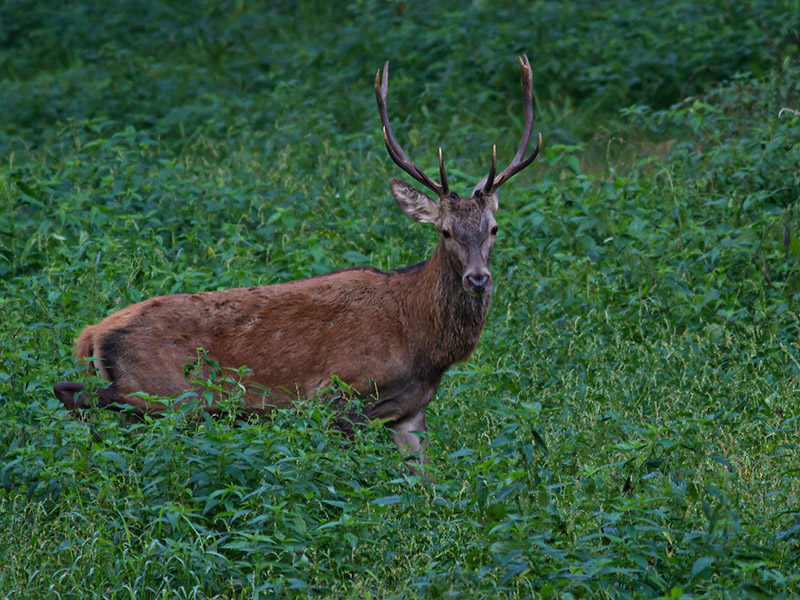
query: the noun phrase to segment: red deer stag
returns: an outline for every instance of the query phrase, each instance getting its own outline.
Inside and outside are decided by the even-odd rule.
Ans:
[[[201,347],[219,365],[250,368],[249,382],[270,390],[271,395],[245,393],[242,412],[261,414],[300,398],[309,398],[335,374],[364,397],[366,417],[386,422],[400,451],[424,463],[424,443],[415,432],[425,432],[424,410],[435,394],[443,374],[452,364],[465,361],[475,348],[485,323],[492,287],[489,265],[497,229],[494,214],[498,206],[498,187],[533,162],[541,146],[541,133],[535,151],[525,159],[532,131],[532,73],[528,58],[522,55],[520,61],[525,103],[525,125],[520,144],[508,168],[496,175],[496,152],[493,148],[490,172],[465,199],[449,189],[440,148],[438,184],[410,160],[395,138],[387,112],[388,63],[376,74],[375,91],[386,147],[392,160],[414,179],[437,194],[435,200],[402,180],[392,179],[389,185],[401,210],[414,221],[433,223],[439,233],[438,244],[429,260],[387,273],[364,267],[346,269],[307,279],[266,286],[157,297],[126,307],[82,331],[76,343],[76,357],[90,360],[99,375],[110,383],[96,398],[97,405],[131,404],[137,413],[161,411],[168,405],[144,400],[135,391],[164,398],[174,397],[191,388],[184,375],[184,367]],[[61,381],[53,389],[67,409],[80,409],[90,404],[81,384]],[[216,411],[213,402],[206,410]]]

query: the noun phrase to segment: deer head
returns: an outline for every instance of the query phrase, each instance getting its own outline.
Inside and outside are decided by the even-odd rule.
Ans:
[[[496,147],[492,152],[492,161],[489,174],[475,186],[469,198],[462,198],[449,189],[441,148],[439,148],[439,165],[440,183],[435,182],[410,160],[394,136],[387,111],[388,77],[388,61],[384,66],[382,78],[380,69],[376,74],[375,91],[386,147],[392,160],[413,178],[436,194],[437,198],[433,199],[417,188],[399,179],[391,179],[390,188],[403,213],[415,221],[433,223],[440,234],[440,246],[451,265],[460,276],[465,293],[479,298],[492,290],[492,281],[489,266],[493,245],[498,228],[494,215],[498,207],[498,189],[506,181],[532,163],[541,148],[542,139],[539,133],[537,147],[530,156],[524,158],[531,138],[533,115],[532,88],[532,72],[527,56],[519,56],[525,100],[525,128],[517,151],[509,166],[497,176],[496,171],[497,164]]]

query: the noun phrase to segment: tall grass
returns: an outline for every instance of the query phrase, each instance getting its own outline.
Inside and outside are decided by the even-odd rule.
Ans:
[[[120,0],[111,4],[6,2],[0,9],[0,149],[0,478],[0,596],[11,598],[511,597],[516,598],[792,598],[800,594],[800,527],[798,455],[800,209],[799,118],[779,108],[799,106],[797,3],[640,3],[376,3],[149,3]],[[465,194],[486,171],[492,143],[508,161],[521,132],[521,93],[515,55],[525,50],[532,61],[544,150],[537,164],[503,188],[493,272],[496,289],[486,329],[474,357],[448,372],[427,414],[434,482],[411,477],[383,429],[365,424],[349,444],[330,425],[333,414],[325,402],[310,402],[259,421],[190,420],[182,410],[142,423],[93,409],[80,421],[65,412],[49,390],[55,380],[85,376],[72,360],[71,343],[81,328],[130,303],[160,294],[271,284],[362,263],[387,270],[424,259],[436,243],[433,231],[409,222],[395,206],[385,184],[398,172],[382,148],[371,86],[376,68],[391,60],[391,109],[398,136],[414,159],[432,167],[437,145],[445,146],[454,189]],[[334,379],[331,394],[348,394]]]

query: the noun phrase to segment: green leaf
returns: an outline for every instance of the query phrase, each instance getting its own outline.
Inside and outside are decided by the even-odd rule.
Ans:
[[[127,468],[127,461],[119,453],[112,451],[104,451],[100,454],[114,461],[122,472]]]
[[[793,234],[792,233],[788,248],[788,252],[796,256],[800,256],[800,238]]]
[[[500,582],[500,585],[503,585],[513,578],[524,574],[529,571],[529,564],[524,560],[520,562],[512,564],[507,568],[505,573]]]
[[[570,168],[575,174],[580,174],[581,170],[579,160],[577,156],[571,155],[566,158],[567,164]]]
[[[701,307],[711,302],[720,298],[720,293],[718,289],[713,288],[708,291],[703,299],[700,304]]]
[[[736,472],[735,468],[732,465],[727,459],[721,456],[717,455],[711,455],[711,458],[722,465],[726,467],[730,472],[735,474]]]
[[[548,455],[548,448],[546,443],[543,437],[536,428],[531,428],[531,432],[537,447],[544,455]]]
[[[306,589],[310,586],[304,581],[296,578],[288,578],[289,585],[288,588],[291,589]]]
[[[351,250],[343,252],[343,258],[352,263],[358,264],[367,262],[371,261],[369,257],[357,251]]]
[[[695,578],[699,575],[704,572],[715,562],[715,558],[710,556],[705,556],[696,560],[692,568],[690,575],[690,580]]]
[[[391,505],[398,503],[403,499],[397,495],[392,495],[390,496],[383,497],[371,501],[371,504],[382,506]]]
[[[474,454],[474,450],[465,447],[453,452],[447,455],[450,458],[458,458],[466,456],[470,456]]]
[[[43,207],[44,205],[41,199],[39,194],[29,185],[24,181],[19,179],[15,179],[14,182],[17,188],[30,198],[37,201],[38,205]]]

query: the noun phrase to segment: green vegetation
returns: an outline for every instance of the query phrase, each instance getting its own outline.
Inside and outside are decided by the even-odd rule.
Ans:
[[[800,7],[797,0],[688,2],[435,2],[160,2],[136,0],[54,3],[13,0],[0,4],[0,597],[12,598],[691,598],[794,598],[800,596],[800,116],[780,108],[800,109]],[[362,263],[387,270],[422,260],[437,242],[431,228],[408,222],[389,195],[388,178],[400,175],[383,148],[371,85],[377,68],[391,60],[390,109],[400,141],[417,161],[431,169],[442,144],[454,188],[465,194],[488,169],[492,143],[507,163],[521,132],[522,100],[516,56],[527,51],[534,69],[537,127],[545,136],[542,157],[503,189],[493,273],[497,286],[487,326],[474,357],[448,374],[427,413],[435,482],[410,477],[385,430],[365,425],[348,445],[331,429],[329,408],[310,403],[253,423],[187,420],[185,411],[131,426],[116,414],[90,410],[82,421],[67,414],[50,392],[54,381],[78,377],[70,346],[80,329],[118,308],[154,295],[275,283]]]

